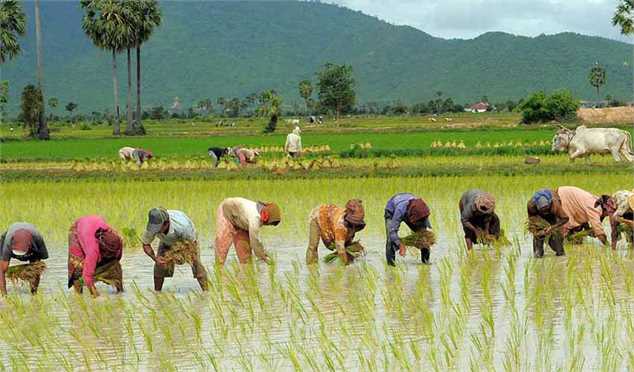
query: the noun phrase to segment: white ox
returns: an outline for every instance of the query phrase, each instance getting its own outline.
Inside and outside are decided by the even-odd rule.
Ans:
[[[605,154],[610,153],[616,161],[626,160],[630,162],[634,162],[634,154],[631,149],[631,136],[629,132],[614,128],[588,128],[585,126],[579,126],[573,131],[569,129],[562,127],[553,138],[552,151],[563,151],[567,150],[571,161],[580,157],[588,157],[593,154]]]

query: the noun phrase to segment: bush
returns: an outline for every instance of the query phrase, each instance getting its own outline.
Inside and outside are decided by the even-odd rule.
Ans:
[[[569,90],[556,91],[548,97],[543,91],[536,92],[531,95],[521,104],[520,109],[522,113],[522,123],[528,124],[553,121],[553,120],[561,122],[573,120],[579,107],[579,101],[574,98]]]

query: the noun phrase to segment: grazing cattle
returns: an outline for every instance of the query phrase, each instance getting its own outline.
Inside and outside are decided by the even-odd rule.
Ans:
[[[131,147],[122,147],[118,152],[120,159],[125,161],[130,160],[132,159],[132,155],[135,150],[135,148]]]
[[[580,157],[586,157],[595,154],[605,154],[610,153],[616,161],[620,161],[625,160],[630,162],[634,162],[634,154],[631,149],[631,136],[629,132],[614,128],[588,128],[584,126],[580,126],[573,131],[562,126],[562,127],[553,138],[552,151],[563,151],[567,150],[571,161]]]
[[[293,125],[298,126],[300,124],[300,120],[298,119],[292,119],[291,121],[290,119],[290,124]]]

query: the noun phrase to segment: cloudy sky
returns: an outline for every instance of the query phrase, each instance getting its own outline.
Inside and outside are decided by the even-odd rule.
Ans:
[[[628,40],[619,34],[618,30],[611,25],[611,19],[618,0],[329,0],[331,2],[372,15],[394,24],[410,25],[438,37],[449,38],[472,38],[488,31],[501,31],[521,35],[531,36],[569,31],[621,40]]]

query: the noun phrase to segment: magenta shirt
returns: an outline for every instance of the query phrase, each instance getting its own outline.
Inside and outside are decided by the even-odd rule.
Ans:
[[[95,236],[96,231],[101,228],[105,229],[109,228],[106,222],[101,216],[92,215],[82,217],[76,221],[76,235],[79,246],[75,246],[69,247],[70,253],[84,259],[82,276],[86,285],[89,286],[94,284],[94,276],[97,264],[101,258],[99,246],[98,242]]]

